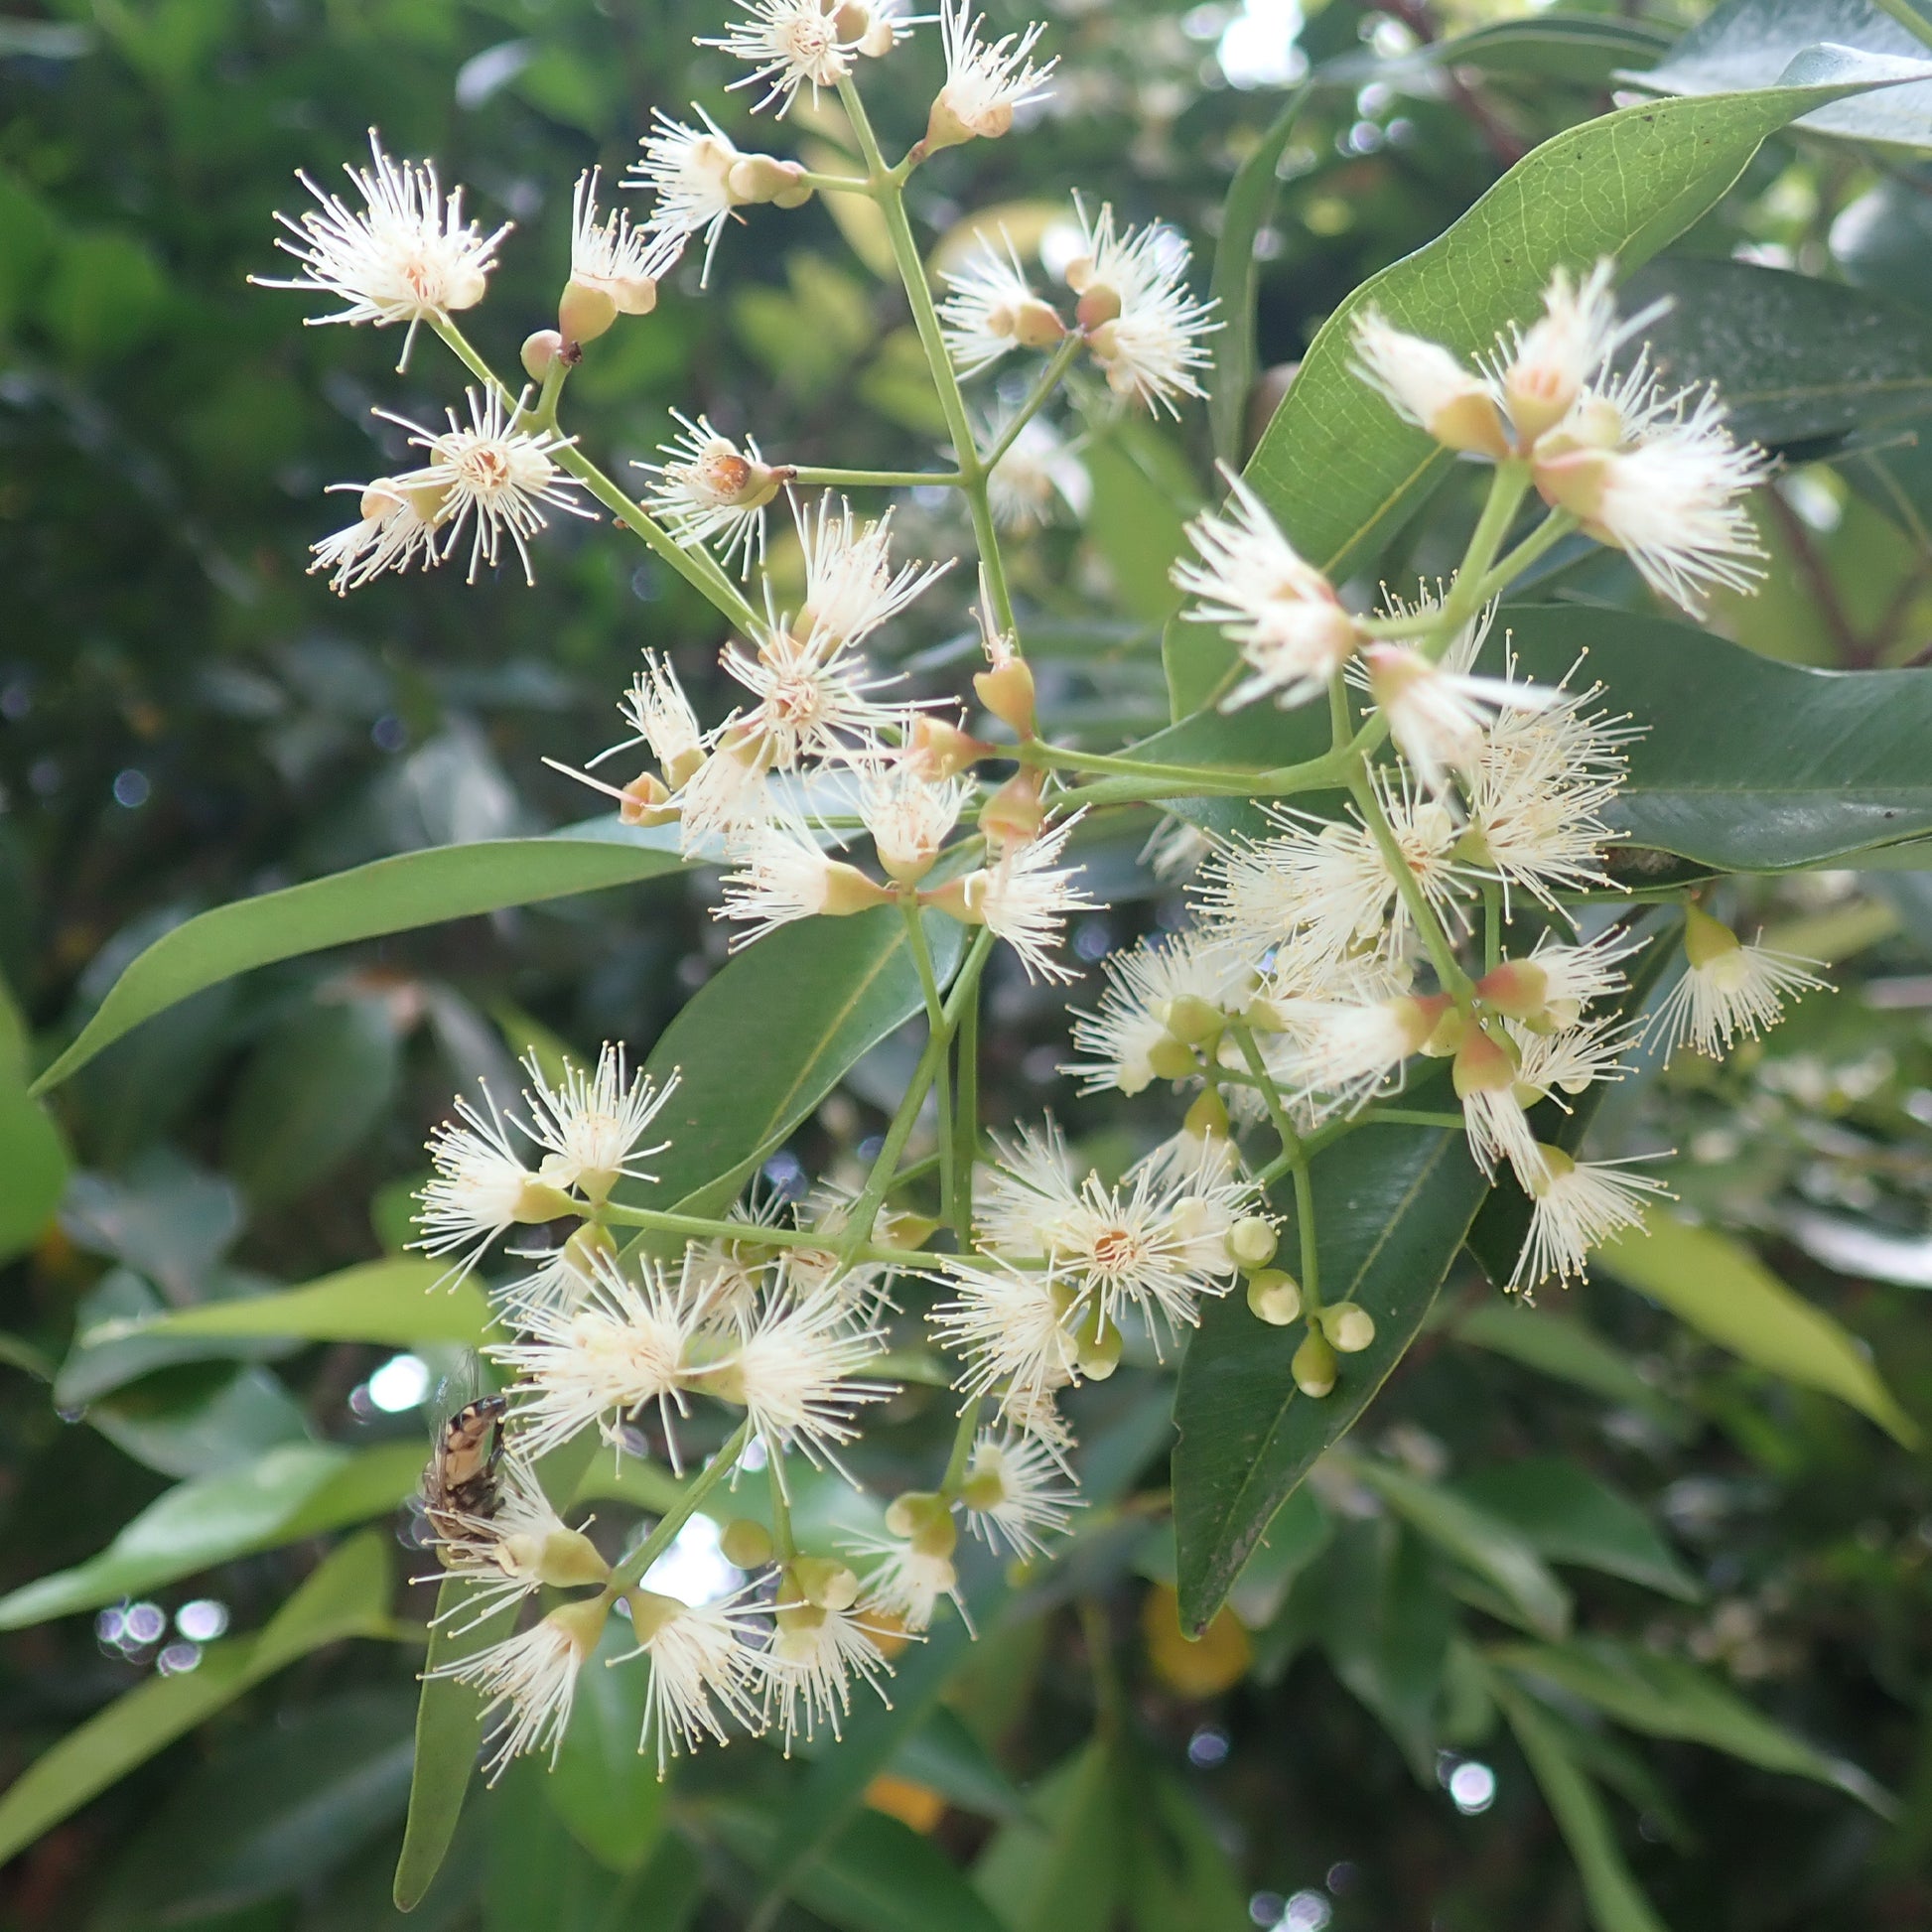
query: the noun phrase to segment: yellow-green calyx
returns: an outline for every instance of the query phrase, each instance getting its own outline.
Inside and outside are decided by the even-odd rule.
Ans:
[[[764,1526],[752,1518],[738,1517],[726,1524],[720,1538],[720,1549],[727,1561],[740,1570],[753,1571],[760,1569],[770,1561],[773,1554],[772,1538]]]
[[[1298,1348],[1291,1364],[1292,1376],[1302,1393],[1315,1399],[1325,1397],[1334,1387],[1338,1371],[1335,1350],[1323,1335],[1311,1328]]]
[[[626,1592],[624,1599],[628,1607],[635,1635],[639,1643],[646,1643],[687,1607],[680,1600],[637,1587]]]
[[[1477,1029],[1468,1031],[1455,1052],[1452,1073],[1453,1089],[1460,1099],[1479,1092],[1505,1092],[1515,1086],[1517,1078],[1516,1065],[1507,1051],[1486,1034]]]
[[[1725,955],[1739,949],[1741,942],[1730,928],[1693,905],[1687,905],[1684,944],[1687,961],[1693,971],[1705,969]]]
[[[907,1491],[896,1498],[886,1511],[886,1526],[893,1535],[901,1538],[920,1554],[938,1558],[950,1557],[957,1543],[957,1530],[949,1503],[936,1493]]]
[[[843,1611],[855,1603],[862,1587],[860,1578],[850,1567],[834,1558],[798,1556],[786,1568],[780,1597],[799,1599],[822,1610]]]
[[[518,1192],[512,1211],[513,1221],[523,1225],[538,1225],[564,1217],[581,1215],[584,1206],[566,1191],[535,1174],[526,1176]]]

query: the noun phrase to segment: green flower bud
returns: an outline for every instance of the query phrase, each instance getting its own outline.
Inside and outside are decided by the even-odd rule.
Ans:
[[[754,1519],[740,1517],[732,1520],[725,1526],[720,1539],[720,1548],[727,1561],[740,1570],[757,1571],[769,1563],[773,1554],[773,1544],[769,1531]]]
[[[1303,1303],[1299,1286],[1291,1275],[1281,1270],[1267,1269],[1256,1273],[1250,1278],[1247,1289],[1247,1302],[1252,1312],[1268,1325],[1287,1326],[1301,1315]]]
[[[1246,1271],[1265,1268],[1273,1260],[1279,1245],[1279,1236],[1273,1224],[1263,1217],[1250,1215],[1237,1220],[1226,1236],[1226,1248],[1231,1258]]]
[[[1376,1332],[1374,1320],[1367,1311],[1352,1303],[1340,1303],[1324,1309],[1319,1317],[1322,1332],[1337,1351],[1350,1354],[1360,1352],[1372,1344]]]
[[[1311,1330],[1297,1350],[1291,1365],[1291,1371],[1298,1388],[1311,1398],[1319,1399],[1328,1395],[1334,1386],[1338,1370],[1334,1349],[1318,1331]]]

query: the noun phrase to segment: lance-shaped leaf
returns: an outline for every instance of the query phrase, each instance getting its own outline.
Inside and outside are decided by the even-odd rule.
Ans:
[[[613,819],[553,837],[484,841],[408,853],[215,908],[177,925],[137,956],[121,975],[76,1038],[36,1083],[36,1092],[57,1084],[143,1021],[205,989],[262,965],[372,937],[652,878],[680,867],[672,835],[627,831]]]
[[[341,1546],[312,1574],[258,1634],[220,1640],[206,1647],[195,1671],[166,1678],[151,1678],[106,1707],[37,1759],[0,1798],[0,1861],[7,1860],[96,1795],[261,1681],[312,1651],[346,1637],[389,1635],[390,1574],[385,1537],[370,1531]]]
[[[1173,1456],[1178,1593],[1183,1626],[1199,1632],[1214,1615],[1271,1518],[1317,1458],[1352,1426],[1412,1342],[1486,1189],[1458,1132],[1377,1123],[1350,1134],[1315,1158],[1312,1174],[1324,1301],[1354,1300],[1373,1316],[1377,1335],[1368,1350],[1343,1358],[1336,1387],[1319,1401],[1299,1394],[1289,1366],[1304,1331],[1260,1323],[1239,1294],[1209,1304],[1187,1347],[1173,1407],[1179,1438]],[[1287,1255],[1298,1251],[1292,1231],[1283,1240]]]

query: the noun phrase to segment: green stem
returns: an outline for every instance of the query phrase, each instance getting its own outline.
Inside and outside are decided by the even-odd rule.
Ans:
[[[941,995],[923,929],[915,890],[901,889],[899,905],[921,986],[927,1017],[929,1037],[944,1037],[947,1031]],[[941,1053],[933,1077],[939,1131],[939,1166],[942,1218],[950,1221],[954,1218],[957,1180],[949,1077],[949,1054]]]
[[[1920,10],[1911,4],[1911,0],[1874,0],[1880,9],[1925,45],[1932,48],[1932,24]]]
[[[876,200],[877,191],[872,180],[862,177],[831,175],[809,170],[801,170],[800,178],[804,184],[819,192],[848,194]]]
[[[696,1477],[689,1482],[643,1544],[613,1572],[603,1593],[611,1601],[637,1584],[666,1549],[706,1495],[734,1468],[752,1434],[752,1422],[747,1418]]]
[[[1483,952],[1485,973],[1492,972],[1500,965],[1502,952],[1501,915],[1501,889],[1491,882],[1483,885],[1484,916]]]
[[[1358,1121],[1371,1123],[1416,1125],[1462,1130],[1465,1124],[1463,1116],[1459,1113],[1376,1106],[1368,1109],[1358,1117]]]
[[[628,1206],[608,1201],[597,1218],[620,1225],[683,1236],[687,1239],[719,1239],[750,1246],[827,1248],[827,1235],[816,1230],[777,1227],[750,1221],[724,1220]],[[914,1251],[862,1243],[855,1249],[852,1258],[903,1267],[926,1260]]]
[[[1310,1165],[1306,1157],[1292,1162],[1302,1271],[1300,1285],[1305,1309],[1311,1317],[1321,1309],[1316,1221]]]
[[[952,1216],[956,1244],[961,1254],[970,1251],[978,1139],[980,988],[976,975],[961,1011],[956,1035],[957,1092],[953,1130],[954,1191]]]
[[[970,1399],[959,1414],[954,1438],[939,1493],[948,1500],[956,1499],[963,1487],[967,1472],[982,1400],[976,1396]]]
[[[777,1555],[787,1564],[796,1558],[797,1551],[791,1519],[789,1499],[782,1472],[780,1457],[772,1454],[766,1464],[768,1490],[773,1523],[773,1539]]]
[[[1483,575],[1477,584],[1476,599],[1478,609],[1503,591],[1558,542],[1579,527],[1579,519],[1566,509],[1553,512],[1527,537]]]
[[[1346,752],[1355,731],[1355,726],[1350,707],[1345,677],[1338,670],[1329,681],[1329,704],[1331,735],[1331,755],[1339,756]]]
[[[1459,964],[1436,913],[1410,868],[1365,770],[1358,770],[1348,786],[1365,826],[1374,838],[1395,885],[1427,949],[1440,983],[1466,1012],[1473,1006],[1473,986]]]
[[[1069,332],[1053,351],[1033,388],[1010,420],[1004,425],[999,440],[983,460],[985,469],[991,473],[1009,452],[1026,426],[1050,397],[1082,345],[1083,339],[1077,332]]]

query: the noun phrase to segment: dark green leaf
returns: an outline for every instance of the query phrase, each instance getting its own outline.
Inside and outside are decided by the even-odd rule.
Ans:
[[[1128,1839],[1130,1873],[1125,1889],[1126,1916],[1136,1932],[1243,1932],[1250,1924],[1246,1890],[1232,1860],[1185,1788],[1168,1772],[1146,1764],[1129,1767],[1138,1787],[1131,1793]]]
[[[483,841],[404,854],[200,914],[163,935],[123,972],[79,1035],[36,1083],[36,1092],[60,1082],[141,1022],[206,988],[259,966],[363,939],[482,913],[649,879],[679,867],[674,842],[660,834],[625,833],[600,822],[578,833],[546,838]]]
[[[1121,1891],[1124,1810],[1120,1767],[1108,1743],[1096,1737],[1053,1770],[1033,1793],[1035,1817],[1006,1825],[982,1854],[974,1872],[974,1885],[1011,1932],[1107,1932]]]
[[[265,1369],[205,1365],[166,1372],[90,1404],[85,1421],[133,1459],[176,1479],[210,1474],[249,1461],[280,1445],[312,1440],[308,1417],[281,1382]]]
[[[1814,1747],[1743,1701],[1706,1671],[1687,1660],[1599,1637],[1580,1637],[1563,1644],[1504,1646],[1489,1654],[1497,1664],[1588,1703],[1620,1725],[1657,1736],[1695,1741],[1760,1767],[1835,1785],[1887,1816],[1892,1804],[1863,1771]]]
[[[1565,1381],[1663,1421],[1676,1413],[1641,1375],[1632,1361],[1576,1315],[1535,1308],[1526,1303],[1485,1301],[1455,1320],[1452,1332],[1458,1340],[1510,1358],[1537,1372]]]
[[[1018,1815],[1025,1806],[1021,1794],[981,1741],[948,1705],[933,1706],[923,1723],[904,1739],[890,1763],[891,1774],[933,1790],[953,1805],[988,1818],[1003,1820]]]
[[[1926,40],[1868,0],[1726,0],[1682,38],[1666,60],[1633,78],[1642,86],[1673,95],[1715,95],[1726,90],[1774,87],[1792,61],[1823,44],[1915,63],[1927,61]],[[1932,85],[1920,83],[1863,94],[1809,111],[1799,123],[1806,131],[1924,147],[1932,145]]]
[[[1566,1841],[1582,1880],[1592,1925],[1600,1932],[1668,1932],[1640,1889],[1623,1857],[1598,1792],[1565,1747],[1562,1733],[1532,1701],[1501,1681],[1494,1685],[1496,1697]]]
[[[1552,12],[1496,21],[1384,60],[1365,52],[1324,63],[1317,77],[1324,82],[1390,80],[1444,67],[1468,68],[1499,75],[1558,80],[1603,88],[1615,70],[1648,67],[1672,45],[1670,35],[1641,22],[1597,14]]]
[[[1289,1367],[1303,1331],[1266,1326],[1237,1295],[1208,1305],[1183,1360],[1173,1412],[1180,1437],[1173,1455],[1178,1587],[1183,1626],[1199,1632],[1218,1609],[1263,1530],[1311,1465],[1357,1419],[1413,1340],[1480,1201],[1486,1183],[1469,1161],[1461,1135],[1436,1129],[1375,1125],[1346,1137],[1315,1158],[1313,1177],[1324,1299],[1353,1299],[1371,1313],[1378,1331],[1370,1349],[1343,1359],[1339,1382],[1318,1402],[1298,1394]],[[1297,1252],[1293,1232],[1283,1238],[1286,1253]]]
[[[387,1635],[390,1583],[387,1538],[369,1531],[341,1546],[309,1577],[259,1634],[211,1643],[192,1673],[149,1679],[102,1710],[36,1760],[0,1797],[0,1861],[7,1860],[83,1804],[250,1688],[310,1651],[350,1636]]]
[[[1087,536],[1106,562],[1124,609],[1133,616],[1156,624],[1167,621],[1181,599],[1170,580],[1168,567],[1180,549],[1184,507],[1195,491],[1183,460],[1156,429],[1130,419],[1122,422],[1087,447],[1082,457],[1093,483],[1092,502],[1086,518]]]
[[[1932,195],[1927,194],[1923,175],[1886,177],[1840,213],[1830,228],[1833,254],[1849,282],[1894,301],[1909,302],[1921,311],[1932,310]]]
[[[1476,1470],[1456,1480],[1454,1487],[1490,1514],[1509,1523],[1531,1547],[1553,1562],[1587,1566],[1690,1602],[1702,1597],[1702,1588],[1635,1503],[1580,1466],[1557,1458],[1533,1458]]]
[[[483,1903],[483,1932],[600,1932],[608,1924],[623,1925],[620,1903],[627,1881],[597,1861],[574,1839],[544,1795],[550,1772],[542,1757],[520,1757],[509,1764],[500,1785],[490,1795]]]
[[[641,1750],[645,1693],[651,1666],[639,1656],[612,1668],[612,1660],[636,1646],[630,1624],[615,1617],[607,1624],[600,1645],[580,1673],[571,1722],[553,1769],[542,1784],[545,1797],[577,1842],[611,1869],[625,1873],[643,1867],[662,1829],[665,1787],[654,1755]]]
[[[127,1268],[114,1268],[82,1298],[76,1310],[77,1332],[73,1346],[58,1368],[53,1393],[58,1408],[81,1409],[104,1396],[170,1366],[214,1360],[267,1359],[291,1352],[292,1343],[264,1337],[226,1337],[144,1332],[144,1324],[164,1313],[162,1299],[148,1282]]]
[[[31,1247],[51,1221],[67,1183],[70,1164],[63,1137],[43,1108],[28,1094],[28,1041],[25,1027],[4,982],[0,980],[0,1173],[6,1174],[6,1186],[0,1189],[0,1263]]]

